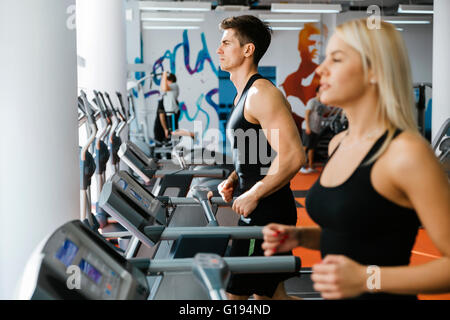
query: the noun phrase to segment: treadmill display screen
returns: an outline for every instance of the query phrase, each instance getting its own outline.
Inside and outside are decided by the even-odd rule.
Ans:
[[[99,284],[101,280],[102,276],[102,274],[94,267],[93,266],[83,259],[82,259],[79,265],[80,269],[93,281],[97,284]]]
[[[78,247],[71,241],[67,239],[66,239],[61,247],[57,252],[55,256],[58,259],[67,267],[70,266],[78,251]]]

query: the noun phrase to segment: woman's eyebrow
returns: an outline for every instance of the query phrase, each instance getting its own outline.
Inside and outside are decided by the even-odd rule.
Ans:
[[[344,51],[337,49],[339,50],[335,50],[330,53],[330,55],[334,55],[339,53],[344,54],[345,54]]]

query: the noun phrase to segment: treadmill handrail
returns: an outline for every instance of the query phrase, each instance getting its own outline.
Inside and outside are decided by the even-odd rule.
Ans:
[[[225,257],[223,258],[232,273],[263,273],[294,272],[299,272],[301,268],[301,261],[299,257],[295,256],[273,256],[271,257]],[[183,272],[190,271],[194,262],[194,258],[179,258],[177,259],[160,259],[148,260],[148,267],[146,271],[149,273],[174,272]],[[141,266],[145,266],[145,261],[140,261]]]

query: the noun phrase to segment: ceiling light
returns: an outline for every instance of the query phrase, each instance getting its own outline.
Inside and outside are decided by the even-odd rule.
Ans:
[[[151,26],[144,26],[143,29],[146,30],[191,30],[198,29],[201,27],[199,26],[181,26],[183,25],[177,26],[174,25],[170,26],[153,25]]]
[[[147,30],[182,30],[186,29],[191,30],[200,28],[200,25],[195,23],[186,22],[186,21],[181,22],[161,21],[146,21],[142,22],[142,29]]]
[[[181,2],[179,1],[175,2],[167,1],[162,2],[154,1],[139,1],[139,6],[140,10],[145,11],[204,11],[211,11],[211,2],[186,1]]]
[[[189,14],[162,12],[142,12],[141,15],[141,21],[153,21],[162,22],[171,21],[178,22],[176,21],[191,22],[200,22],[204,21],[204,14]]]
[[[418,17],[382,17],[382,20],[389,23],[396,24],[428,24],[432,23],[430,18]]]
[[[320,20],[320,15],[313,15],[315,14],[307,15],[285,14],[260,14],[259,17],[262,20],[268,23],[287,23],[291,22],[293,23],[297,22],[302,23],[315,22],[319,22]]]
[[[278,26],[276,27],[272,27],[270,28],[274,31],[299,31],[303,29],[303,27],[290,27],[282,26]]]
[[[398,13],[415,14],[433,14],[433,6],[431,5],[404,5],[400,4],[398,9]]]
[[[341,12],[342,8],[340,4],[306,4],[284,3],[272,3],[271,6],[271,12],[294,13],[336,13]]]
[[[303,23],[269,23],[269,27],[274,31],[298,31],[303,29],[304,25]]]
[[[215,8],[215,11],[246,11],[250,9],[250,7],[249,6],[237,5],[220,5]]]

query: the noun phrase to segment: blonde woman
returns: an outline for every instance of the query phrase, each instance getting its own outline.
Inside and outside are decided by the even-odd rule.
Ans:
[[[328,105],[340,106],[345,112],[349,122],[349,129],[335,136],[329,144],[329,159],[321,175],[306,196],[306,207],[309,214],[319,227],[299,228],[277,224],[267,225],[264,229],[264,240],[262,247],[267,255],[290,250],[298,246],[320,250],[323,260],[313,267],[312,279],[316,290],[326,299],[356,298],[367,299],[417,299],[417,293],[441,293],[450,291],[450,188],[445,174],[427,142],[418,133],[413,119],[413,95],[409,59],[401,36],[391,24],[382,22],[380,29],[368,30],[365,19],[350,21],[338,26],[327,47],[325,60],[316,70],[321,77],[321,102]],[[420,224],[424,227],[435,245],[442,254],[441,258],[419,266],[409,266],[411,252]]]

